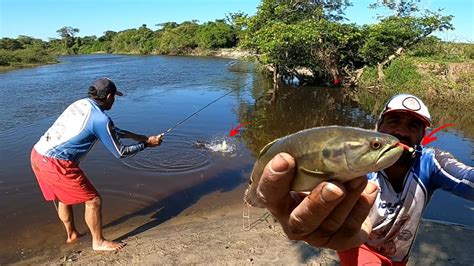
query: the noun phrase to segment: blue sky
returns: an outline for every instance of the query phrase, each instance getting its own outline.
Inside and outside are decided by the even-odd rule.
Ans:
[[[156,24],[170,21],[179,22],[196,19],[201,23],[225,17],[226,14],[241,11],[250,15],[254,15],[261,0],[122,0],[0,0],[0,37],[8,37],[15,38],[19,35],[25,35],[46,40],[57,37],[56,30],[64,26],[70,26],[81,29],[78,36],[96,35],[100,36],[107,30],[119,31],[132,28],[137,28],[143,24],[154,30],[157,29]],[[444,8],[443,14],[450,14],[455,16],[453,23],[456,29],[447,33],[435,34],[445,40],[451,40],[463,42],[474,42],[474,0],[421,0],[422,6],[431,9]],[[349,21],[359,24],[371,23],[375,21],[376,14],[384,11],[368,10],[367,6],[376,0],[352,0],[354,5],[346,10],[346,14]]]

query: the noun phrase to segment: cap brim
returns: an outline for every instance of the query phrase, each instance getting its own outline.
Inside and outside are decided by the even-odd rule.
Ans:
[[[121,92],[117,90],[115,93],[115,95],[119,96],[123,96],[124,94]]]

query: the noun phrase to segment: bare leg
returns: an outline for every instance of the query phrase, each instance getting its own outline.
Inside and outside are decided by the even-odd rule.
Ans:
[[[61,202],[58,202],[58,215],[60,219],[63,223],[65,227],[67,234],[67,243],[71,243],[76,241],[78,237],[82,236],[77,232],[77,231],[74,224],[74,218],[72,205],[67,205]]]
[[[103,238],[102,231],[101,202],[101,197],[97,197],[91,200],[90,200],[85,203],[85,221],[91,232],[93,249],[96,250],[105,250],[109,251],[118,250],[124,247],[123,243],[108,241]]]

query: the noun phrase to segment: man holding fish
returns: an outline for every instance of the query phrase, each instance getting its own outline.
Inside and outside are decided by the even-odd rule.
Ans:
[[[436,189],[442,189],[469,200],[474,200],[474,169],[458,161],[449,153],[430,148],[424,148],[420,144],[431,121],[429,111],[423,102],[415,96],[407,94],[398,94],[388,101],[377,122],[377,132],[365,132],[360,129],[333,127],[305,130],[272,142],[263,149],[252,173],[251,182],[245,196],[246,202],[254,206],[267,208],[280,223],[288,238],[294,240],[303,240],[314,246],[337,250],[342,265],[362,265],[368,263],[387,265],[406,265],[423,212]],[[304,149],[295,149],[294,146],[304,146]]]
[[[85,203],[85,221],[90,230],[92,237],[92,246],[94,250],[108,251],[121,249],[124,245],[120,243],[106,240],[102,234],[102,201],[97,191],[89,181],[84,173],[79,167],[79,163],[87,154],[95,143],[100,140],[115,157],[121,158],[136,154],[148,147],[154,147],[160,145],[162,141],[162,135],[152,136],[140,135],[117,128],[104,111],[112,109],[116,96],[123,95],[109,78],[101,78],[89,87],[88,97],[72,103],[59,117],[55,122],[44,134],[32,149],[31,158],[32,167],[44,196],[47,201],[58,200],[57,210],[60,220],[64,223],[67,235],[67,243],[75,242],[79,236],[74,224],[72,205]],[[133,145],[122,145],[120,138],[129,138],[138,142]]]

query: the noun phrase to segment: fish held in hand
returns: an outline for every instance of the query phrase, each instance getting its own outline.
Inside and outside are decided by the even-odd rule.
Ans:
[[[283,152],[287,153],[294,157],[296,164],[296,174],[291,186],[291,191],[310,191],[323,181],[334,180],[345,182],[361,176],[387,168],[398,160],[404,149],[397,138],[388,134],[359,128],[338,126],[329,126],[327,127],[320,127],[303,130],[275,140],[266,145],[260,152],[259,156],[254,166],[244,198],[245,202],[256,207],[264,207],[257,197],[257,187],[265,166],[277,154]]]

